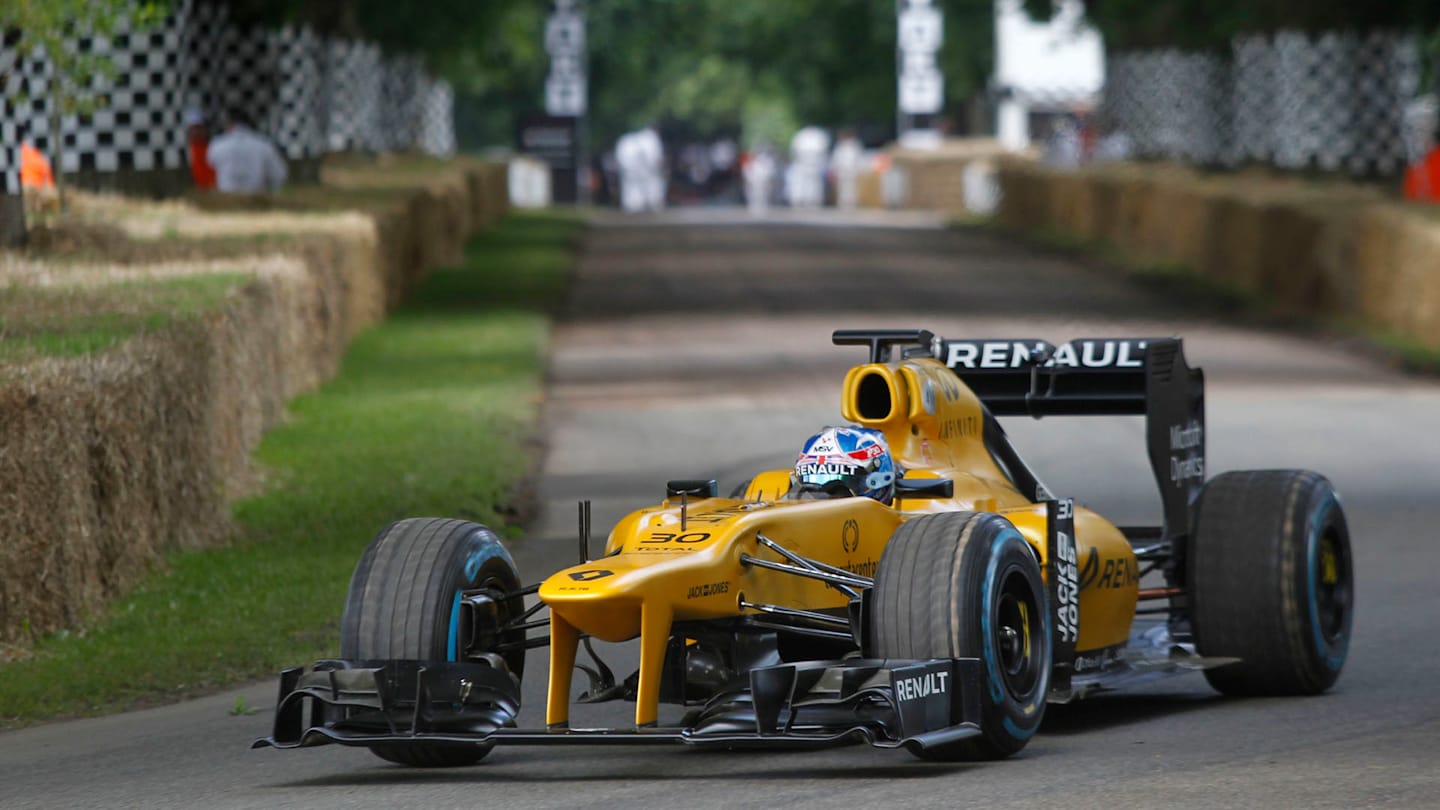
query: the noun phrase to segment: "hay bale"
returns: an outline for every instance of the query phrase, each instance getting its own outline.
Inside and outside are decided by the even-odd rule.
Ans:
[[[1160,263],[1182,265],[1227,284],[1264,295],[1278,310],[1295,315],[1354,315],[1387,332],[1408,336],[1428,346],[1440,348],[1440,276],[1432,270],[1440,264],[1440,222],[1416,213],[1413,208],[1386,201],[1373,189],[1342,183],[1323,183],[1248,173],[1206,178],[1188,169],[1171,166],[1114,164],[1077,171],[1059,170],[1032,162],[1001,160],[997,174],[1003,193],[996,219],[1004,228],[1057,232],[1092,242],[1105,242],[1117,248],[1133,264]]]
[[[210,274],[246,275],[213,310],[146,330],[106,351],[81,356],[0,362],[0,544],[0,644],[16,644],[80,623],[133,584],[173,549],[212,547],[232,536],[228,502],[258,485],[249,457],[266,431],[284,419],[286,402],[333,375],[350,340],[400,301],[432,264],[455,261],[476,224],[495,222],[508,204],[503,167],[466,165],[458,175],[432,177],[421,189],[395,195],[396,202],[369,213],[201,212],[187,205],[80,197],[80,215],[109,223],[105,252],[130,263],[89,263],[9,255],[0,258],[0,297],[7,290],[88,289],[87,303],[103,302],[105,286]],[[177,251],[203,253],[208,240],[229,246],[242,238],[260,247],[253,256],[216,261],[147,261]]]

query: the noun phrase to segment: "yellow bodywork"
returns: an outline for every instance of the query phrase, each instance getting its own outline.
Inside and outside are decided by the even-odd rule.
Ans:
[[[557,572],[542,583],[538,596],[551,610],[551,651],[547,724],[566,726],[578,640],[581,632],[609,642],[641,638],[635,725],[652,726],[657,720],[661,674],[672,622],[739,617],[756,612],[740,606],[742,601],[820,610],[846,608],[849,597],[826,583],[742,564],[742,554],[783,563],[783,558],[757,541],[761,534],[795,553],[872,578],[888,539],[903,521],[922,514],[945,511],[991,511],[1005,515],[1026,538],[1046,572],[1047,509],[1018,491],[992,459],[983,439],[983,409],[977,398],[948,368],[928,357],[856,366],[843,383],[841,415],[849,422],[883,431],[906,478],[951,478],[955,495],[945,499],[904,499],[891,506],[863,497],[828,500],[788,500],[789,469],[766,471],[754,476],[742,498],[706,498],[681,505],[676,499],[631,513],[614,527],[602,558]],[[1074,520],[1082,583],[1077,654],[1119,645],[1127,640],[1137,598],[1138,569],[1131,545],[1116,527],[1087,508],[1076,507]]]

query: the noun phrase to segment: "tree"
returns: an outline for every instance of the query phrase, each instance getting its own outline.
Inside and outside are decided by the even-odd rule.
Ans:
[[[1086,16],[1102,34],[1109,49],[1176,47],[1195,50],[1228,47],[1233,36],[1243,33],[1266,33],[1287,29],[1311,32],[1413,27],[1433,30],[1440,22],[1440,5],[1432,0],[1389,0],[1377,3],[1357,3],[1351,0],[1083,0]],[[1054,8],[1054,0],[1025,0],[1025,8],[1035,19],[1048,19]]]

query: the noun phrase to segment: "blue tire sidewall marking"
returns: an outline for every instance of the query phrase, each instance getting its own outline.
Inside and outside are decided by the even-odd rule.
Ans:
[[[458,618],[462,594],[459,589],[454,594],[448,634],[447,651],[447,661],[453,662],[458,660]]]
[[[513,571],[514,563],[506,548],[491,535],[480,535],[478,545],[469,552],[463,566],[464,581],[468,587],[473,585],[480,571],[488,560],[498,557],[503,559]],[[458,621],[462,591],[458,588],[454,593],[447,637],[447,661],[458,661]]]
[[[1319,546],[1324,517],[1338,504],[1334,494],[1330,493],[1309,516],[1307,524],[1307,562],[1308,610],[1316,652],[1331,671],[1340,670],[1348,653],[1348,626],[1351,618],[1349,614],[1344,617],[1340,641],[1336,654],[1330,655],[1328,645],[1323,635],[1319,613],[1319,579],[1318,566]]]
[[[1024,539],[1014,527],[1008,526],[993,537],[983,588],[983,596],[981,610],[982,642],[987,672],[988,691],[993,703],[997,705],[1003,705],[1005,697],[1002,677],[998,669],[998,658],[991,629],[992,608],[1000,554],[1004,543],[1013,537],[1023,543]],[[1002,724],[1010,735],[1019,739],[1028,739],[1038,729],[1038,724],[1029,728],[1020,728],[1008,714],[1003,719]],[[1048,687],[1048,660],[1042,668],[1041,678],[1036,690],[1042,699]],[[1050,630],[1048,610],[1041,609],[1043,638],[1048,642]]]

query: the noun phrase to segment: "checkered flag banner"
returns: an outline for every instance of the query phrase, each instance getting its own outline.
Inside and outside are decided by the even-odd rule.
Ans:
[[[19,165],[19,146],[21,138],[20,125],[16,109],[23,89],[23,80],[20,69],[20,60],[17,53],[0,45],[0,194],[13,195],[20,192]]]
[[[51,105],[57,102],[52,83],[59,80],[43,50],[20,66],[25,98],[12,113],[17,120],[12,123],[22,129],[38,149],[50,155],[57,136],[63,148],[61,172],[174,169],[183,166],[185,158],[183,126],[182,25],[179,16],[173,16],[163,24],[149,31],[135,32],[123,25],[112,37],[80,36],[66,44],[80,53],[108,58],[116,68],[112,79],[98,78],[85,91],[100,101],[90,114],[62,113],[58,132],[52,131]]]
[[[420,116],[420,130],[416,146],[422,151],[433,156],[442,157],[453,156],[456,150],[453,116],[454,99],[451,85],[446,80],[433,80],[427,82],[427,88],[422,97],[423,101]]]
[[[288,27],[269,33],[269,46],[274,66],[274,97],[270,112],[268,130],[288,159],[303,159],[317,156],[325,152],[326,115],[323,41],[308,28]]]
[[[383,75],[379,48],[367,43],[331,39],[327,46],[326,79],[326,93],[329,101],[327,131],[327,145],[331,151],[374,150],[381,146],[381,100]]]
[[[1314,36],[1296,32],[1235,37],[1228,54],[1192,53],[1170,49],[1113,54],[1107,61],[1107,80],[1100,109],[1104,126],[1128,133],[1139,155],[1207,165],[1232,166],[1247,162],[1267,163],[1286,169],[1317,169],[1369,176],[1394,174],[1405,165],[1409,140],[1405,111],[1418,94],[1423,61],[1415,37],[1408,32],[1374,31],[1363,34],[1348,32]]]
[[[65,45],[83,53],[108,58],[116,68],[113,80],[99,80],[88,89],[101,103],[88,115],[62,115],[59,132],[51,132],[52,82],[58,80],[44,51],[27,58],[0,44],[0,192],[18,191],[18,144],[23,136],[49,155],[56,137],[63,147],[62,172],[166,171],[186,167],[185,131],[187,114],[195,110],[214,123],[227,108],[248,114],[290,159],[304,159],[334,150],[374,151],[420,149],[440,155],[454,154],[453,97],[449,84],[431,78],[416,57],[387,57],[372,43],[322,39],[308,28],[248,29],[234,24],[225,5],[181,0],[166,20],[151,30],[137,31],[122,27],[113,37],[79,36]]]

